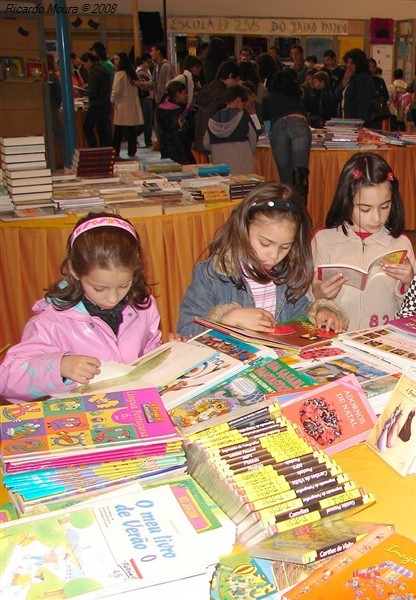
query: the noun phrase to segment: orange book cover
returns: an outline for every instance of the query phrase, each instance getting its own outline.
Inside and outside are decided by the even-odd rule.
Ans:
[[[366,440],[376,421],[376,416],[359,383],[354,375],[350,374],[334,381],[314,388],[283,404],[282,409],[282,414],[292,422],[298,424],[307,441],[322,449],[329,455]]]
[[[390,530],[385,526],[380,526],[379,530],[370,533],[353,546],[324,564],[321,568],[317,570],[308,578],[283,595],[283,600],[326,600],[338,598],[345,600],[355,600],[361,598],[368,600],[391,599],[410,599],[415,598],[416,590],[416,542]]]

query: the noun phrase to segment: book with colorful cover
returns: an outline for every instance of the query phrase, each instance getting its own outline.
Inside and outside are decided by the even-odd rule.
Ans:
[[[390,329],[397,330],[401,333],[408,334],[411,336],[416,336],[416,315],[412,315],[407,317],[406,317],[389,321],[388,326]]]
[[[105,597],[131,590],[136,590],[205,572],[212,559],[202,540],[181,508],[169,486],[120,495],[116,498],[93,501],[57,512],[26,518],[0,525],[2,556],[0,568],[0,583],[3,595],[8,598],[53,598],[76,597],[88,594],[88,598]]]
[[[206,346],[240,361],[244,363],[253,362],[264,356],[275,357],[275,351],[270,348],[252,343],[245,342],[234,337],[211,329],[204,332],[191,339],[188,343],[192,345],[201,345]]]
[[[171,421],[156,388],[75,396],[68,399],[50,399],[17,405],[9,405],[1,407],[0,417],[1,435],[1,454],[4,463],[21,463],[56,458],[63,455],[69,456],[93,450],[97,452],[129,446],[148,445],[180,439],[178,433]]]
[[[308,579],[283,594],[282,599],[287,600],[300,600],[306,598],[313,600],[324,600],[339,598],[346,600],[355,600],[359,598],[374,600],[382,598],[401,599],[410,599],[415,597],[416,591],[416,567],[415,563],[416,549],[416,543],[382,525],[341,554],[336,556],[312,573]]]
[[[233,417],[229,414],[239,409],[254,405],[263,400],[263,394],[278,390],[283,392],[315,384],[314,380],[292,369],[278,359],[264,358],[251,365],[247,365],[244,370],[220,383],[211,389],[201,394],[169,411],[170,416],[175,426],[179,428],[185,436],[204,429],[220,422],[222,416],[224,421]]]
[[[299,425],[306,439],[330,455],[365,440],[376,422],[376,416],[359,383],[354,375],[350,374],[335,381],[314,388],[282,406],[282,412],[290,421]]]
[[[261,543],[250,548],[250,555],[256,558],[261,558],[293,562],[301,564],[307,564],[329,558],[344,551],[380,525],[379,523],[354,521],[346,519],[335,521],[320,521],[292,530],[269,537]]]
[[[269,346],[273,348],[286,348],[298,351],[303,348],[307,348],[328,344],[329,340],[337,336],[334,332],[319,328],[304,320],[296,320],[276,325],[273,333],[263,333],[224,324],[199,317],[195,317],[194,321],[200,325],[232,336],[245,341],[252,342]]]
[[[318,279],[323,282],[336,275],[342,274],[347,279],[344,285],[349,285],[363,291],[365,288],[370,274],[374,274],[383,271],[383,265],[388,264],[402,264],[405,260],[408,252],[404,249],[382,254],[372,260],[366,269],[361,269],[357,267],[345,264],[323,264],[318,266]]]
[[[379,417],[366,442],[369,447],[381,458],[401,475],[416,474],[416,367],[402,374],[387,404]]]

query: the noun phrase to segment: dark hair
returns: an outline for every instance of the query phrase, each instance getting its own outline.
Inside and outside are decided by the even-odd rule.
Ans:
[[[132,285],[125,299],[126,304],[140,310],[148,308],[150,301],[150,289],[145,279],[142,248],[139,237],[135,238],[132,234],[122,228],[111,226],[100,226],[84,232],[77,237],[71,245],[71,234],[67,242],[67,254],[61,265],[60,271],[64,277],[66,285],[62,285],[62,281],[58,281],[52,284],[47,291],[45,299],[50,299],[56,310],[66,310],[73,307],[81,301],[84,293],[80,281],[73,276],[71,269],[79,278],[87,275],[94,269],[124,268],[133,272],[133,280]],[[103,212],[104,213],[90,213],[79,220],[73,229],[90,220],[101,217],[113,217],[131,223],[120,216]]]
[[[167,59],[167,49],[165,44],[161,42],[159,42],[151,45],[152,48],[154,48],[160,52],[163,58]]]
[[[328,49],[324,52],[323,56],[325,57],[336,58],[336,54],[334,50],[330,49]]]
[[[128,56],[125,52],[117,52],[116,55],[120,58],[119,62],[117,66],[117,71],[124,71],[130,80],[137,80],[138,78],[136,74],[133,66]]]
[[[281,183],[265,183],[258,186],[246,196],[243,200],[233,211],[230,216],[218,232],[209,247],[209,255],[214,257],[220,271],[229,274],[231,260],[232,266],[231,280],[240,289],[244,287],[244,274],[261,284],[272,281],[277,285],[287,284],[286,299],[293,303],[305,296],[313,277],[313,265],[310,241],[310,232],[311,222],[303,200],[293,186]],[[270,271],[265,272],[249,240],[249,226],[254,222],[263,220],[292,223],[296,224],[297,230],[294,242],[287,256]],[[280,206],[274,207],[273,202]]]
[[[377,66],[377,62],[373,57],[369,57],[368,60],[368,62],[373,64]]]
[[[277,69],[276,68],[276,63],[270,54],[266,53],[262,53],[255,58],[256,62],[258,66],[260,78],[263,80],[269,77],[275,73]]]
[[[240,54],[240,56],[242,51],[249,52],[250,56],[253,56],[253,52],[252,48],[246,45],[245,45],[241,47],[239,54]]]
[[[223,63],[219,68],[216,75],[216,79],[225,80],[231,76],[233,78],[241,77],[241,69],[239,64],[232,60],[230,60]]]
[[[358,48],[353,48],[346,52],[343,58],[343,60],[346,64],[349,59],[355,64],[357,73],[365,72],[369,72],[368,61],[366,54],[364,51]]]
[[[197,66],[201,66],[202,68],[202,60],[196,56],[192,55],[186,55],[184,59],[182,66],[183,70],[189,70],[193,67]]]
[[[95,42],[91,48],[90,47],[90,51],[94,49],[97,55],[101,61],[103,61],[107,59],[107,55],[106,48],[102,42]]]
[[[151,60],[151,54],[148,52],[143,52],[141,56],[136,58],[135,63],[135,67],[137,67],[141,65],[145,62],[149,60]]]
[[[251,61],[244,61],[239,63],[241,71],[241,79],[246,80],[253,82],[256,87],[256,92],[260,81],[260,76],[258,67],[256,62]]]
[[[219,67],[221,63],[229,59],[229,53],[226,45],[223,39],[219,37],[212,37],[210,41],[208,50],[205,61],[207,65],[208,64],[214,69]]]
[[[299,51],[299,53],[303,55],[304,51],[303,52],[303,47],[299,44],[295,44],[293,45],[292,45],[290,49],[295,49]]]
[[[257,90],[257,86],[251,81],[249,80],[245,80],[241,82],[241,85],[247,88],[249,94],[256,94]]]
[[[315,63],[316,64],[318,63],[318,59],[316,55],[309,55],[306,57],[306,61]]]
[[[248,89],[242,85],[237,85],[228,88],[226,92],[226,100],[227,104],[234,101],[239,98],[244,102],[248,102]]]
[[[87,52],[81,55],[80,59],[83,63],[84,62],[90,61],[94,63],[99,62],[99,58],[91,53],[92,52]]]
[[[397,179],[393,176],[391,168],[382,156],[371,152],[354,154],[346,163],[340,175],[334,198],[326,218],[326,227],[331,228],[341,227],[344,233],[347,234],[345,223],[352,225],[353,200],[358,190],[363,187],[373,186],[388,181],[392,192],[392,204],[390,214],[385,226],[394,239],[403,234],[404,226],[404,211]]]
[[[187,89],[187,87],[184,82],[174,79],[170,81],[169,81],[166,87],[167,96],[170,100],[174,101],[175,97],[177,93]]]
[[[276,73],[273,77],[271,84],[270,91],[272,93],[280,93],[297,98],[302,98],[302,90],[300,86],[297,81],[296,73],[293,69],[289,69],[284,71]]]
[[[316,80],[315,79],[321,82],[324,82],[326,86],[329,86],[330,78],[327,72],[321,70],[312,75],[314,80]]]
[[[398,68],[394,70],[393,75],[395,79],[402,79],[404,74],[403,69],[399,68]]]
[[[46,53],[46,59],[47,67],[49,71],[53,71],[56,70],[56,65],[55,56],[51,53]]]

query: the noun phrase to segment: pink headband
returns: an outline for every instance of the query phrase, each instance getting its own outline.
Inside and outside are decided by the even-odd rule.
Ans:
[[[135,239],[138,239],[137,233],[133,227],[127,222],[121,219],[113,217],[97,217],[82,223],[76,227],[70,237],[69,243],[72,248],[75,240],[82,234],[93,229],[100,227],[106,226],[117,227],[126,231],[135,237]]]

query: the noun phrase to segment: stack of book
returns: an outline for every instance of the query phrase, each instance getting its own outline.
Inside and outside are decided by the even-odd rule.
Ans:
[[[242,199],[246,194],[252,190],[258,185],[264,181],[263,177],[254,174],[250,175],[231,176],[228,180],[221,184],[227,191],[230,199],[233,200]]]
[[[73,187],[54,189],[52,196],[53,202],[59,211],[71,212],[77,214],[100,210],[105,210],[105,205],[103,200],[94,188],[90,188],[76,185]]]
[[[223,164],[205,163],[203,164],[185,165],[183,169],[185,171],[194,173],[196,176],[200,177],[224,175],[230,175],[230,168],[227,164]]]
[[[278,402],[259,409],[253,406],[251,412],[243,416],[229,419],[226,423],[189,436],[185,449],[187,458],[188,471],[236,525],[237,542],[249,547],[257,544],[273,535],[325,519],[347,516],[373,503],[375,497],[358,486],[339,465],[314,443],[307,441],[300,428],[284,417]]]
[[[23,206],[27,208],[43,206],[51,206],[52,186],[51,172],[46,163],[45,145],[44,136],[30,136],[26,137],[0,138],[2,168],[4,173],[6,187],[15,207]]]
[[[99,148],[82,148],[74,150],[72,165],[73,172],[80,178],[106,178],[114,176],[115,150],[113,147],[101,147]]]
[[[352,150],[360,148],[359,141],[359,132],[363,122],[358,119],[330,119],[324,127],[325,136],[324,145],[325,149],[339,149]]]
[[[98,490],[122,485],[133,479],[159,476],[167,472],[184,472],[185,462],[181,438],[171,422],[156,387],[118,392],[87,394],[78,393],[66,398],[53,398],[24,405],[6,405],[1,412],[1,453],[4,470],[3,480],[19,515],[36,511],[36,507],[67,498],[83,497],[96,494]]]
[[[146,160],[138,161],[139,170],[146,171],[159,174],[159,173],[174,172],[178,172],[182,170],[182,165],[168,158],[163,159],[154,160]]]

